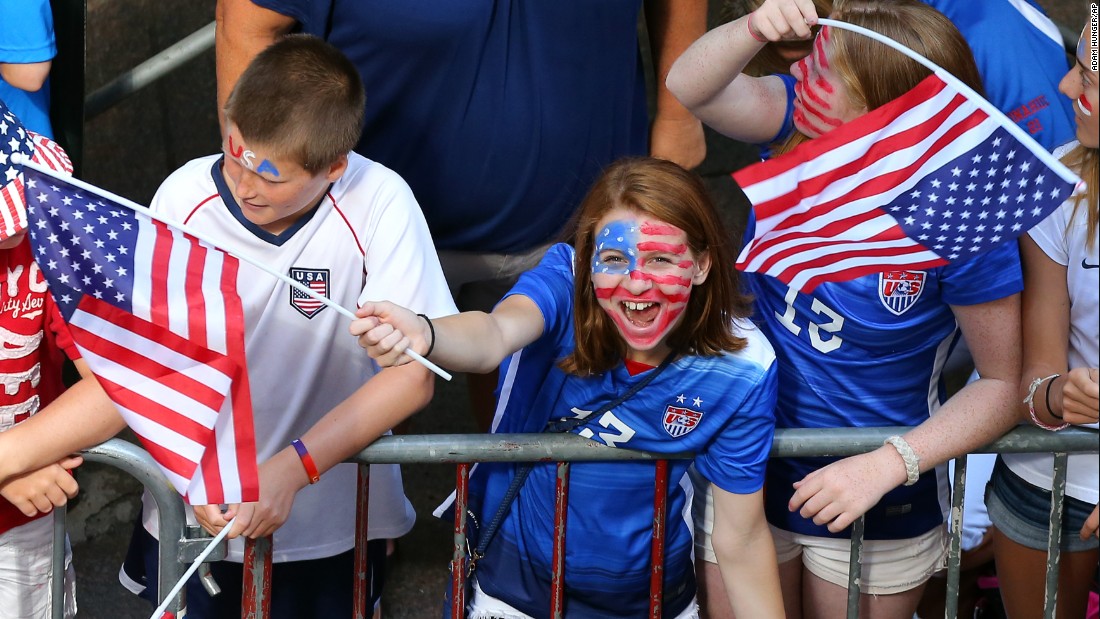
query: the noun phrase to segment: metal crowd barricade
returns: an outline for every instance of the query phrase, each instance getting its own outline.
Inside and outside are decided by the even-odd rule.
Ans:
[[[649,618],[661,619],[663,563],[663,535],[666,518],[667,458],[691,457],[687,454],[673,455],[648,453],[608,447],[571,434],[528,434],[464,435],[416,435],[383,437],[353,458],[360,464],[360,490],[357,519],[356,565],[365,565],[366,487],[370,464],[440,463],[457,465],[454,541],[452,560],[452,616],[465,617],[466,539],[466,496],[471,463],[488,461],[557,462],[556,513],[550,617],[562,617],[565,515],[568,496],[569,462],[639,460],[656,461],[654,520]],[[1095,430],[1075,428],[1054,434],[1034,427],[1021,427],[974,453],[1055,452],[1055,478],[1052,504],[1044,617],[1051,619],[1056,601],[1059,548],[1068,452],[1100,453],[1100,436]],[[849,456],[878,449],[887,436],[904,433],[908,428],[877,428],[809,429],[777,430],[770,457]],[[952,531],[948,556],[946,619],[956,618],[961,556],[960,545],[966,462],[962,457],[956,461],[951,508]],[[847,618],[856,619],[859,613],[861,557],[864,521],[862,517],[853,524],[852,553],[849,576]],[[365,572],[356,571],[355,619],[368,618]],[[266,619],[270,614],[263,604],[264,598],[244,602],[250,619]],[[270,562],[270,545],[263,552],[254,554],[255,560]],[[256,574],[263,570],[246,565],[246,574]]]
[[[378,440],[352,459],[359,464],[356,528],[354,618],[367,619],[373,611],[368,607],[366,539],[370,464],[456,464],[456,496],[452,567],[453,617],[465,617],[466,539],[466,500],[471,463],[482,462],[557,462],[555,538],[553,560],[551,617],[563,617],[565,516],[570,462],[639,460],[656,462],[649,618],[660,619],[663,581],[664,534],[667,517],[668,458],[689,458],[689,454],[657,454],[608,447],[572,434],[463,434],[390,436]],[[114,439],[84,453],[87,460],[112,465],[133,475],[151,492],[159,507],[160,547],[158,589],[161,600],[185,571],[185,567],[209,540],[186,526],[183,503],[147,453],[131,443]],[[1100,435],[1096,430],[1075,428],[1054,434],[1034,427],[1020,427],[974,453],[1054,452],[1055,468],[1048,545],[1048,562],[1044,618],[1051,619],[1056,604],[1059,551],[1068,453],[1100,453]],[[778,429],[770,457],[849,456],[877,449],[888,435],[904,433],[908,428]],[[246,543],[242,614],[249,619],[267,619],[270,615],[272,552],[270,537]],[[956,618],[961,556],[960,542],[967,459],[957,459],[950,515],[952,527],[948,558],[946,619]],[[853,524],[847,617],[858,618],[863,522],[862,517]],[[63,617],[62,581],[65,513],[60,508],[55,515],[54,596],[53,617]],[[178,614],[185,606],[182,592],[169,609]]]

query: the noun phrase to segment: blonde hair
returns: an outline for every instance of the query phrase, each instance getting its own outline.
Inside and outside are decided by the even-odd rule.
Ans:
[[[584,376],[606,372],[620,362],[626,352],[626,346],[610,317],[599,305],[593,290],[591,267],[595,246],[596,225],[611,210],[622,207],[650,216],[680,228],[686,234],[689,248],[697,256],[709,254],[711,266],[705,282],[694,286],[681,322],[668,335],[668,344],[675,352],[709,356],[743,348],[746,341],[732,332],[733,320],[750,314],[749,299],[741,292],[734,264],[735,256],[717,212],[701,180],[696,174],[668,161],[647,157],[617,160],[606,168],[585,197],[573,222],[575,231],[574,352],[558,364],[564,372]]]
[[[1080,208],[1087,208],[1087,214],[1086,243],[1089,248],[1094,247],[1100,214],[1100,157],[1100,152],[1095,148],[1091,148],[1079,144],[1060,159],[1066,166],[1074,170],[1086,182],[1086,190],[1074,196],[1074,209],[1070,219],[1071,223]],[[1070,232],[1067,227],[1066,233]]]

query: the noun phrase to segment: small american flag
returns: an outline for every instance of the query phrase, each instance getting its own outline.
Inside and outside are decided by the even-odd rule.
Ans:
[[[70,182],[29,166],[24,169],[30,235],[33,251],[83,358],[136,434],[176,488],[191,504],[232,503],[258,500],[258,477],[244,342],[244,313],[236,288],[238,260],[174,228],[138,212],[118,198],[77,181]]]
[[[842,281],[885,270],[930,268],[973,258],[1002,243],[1012,241],[1047,216],[1070,195],[1079,179],[1030,138],[1007,128],[1011,121],[984,111],[980,106],[933,74],[903,96],[780,157],[744,169],[733,175],[752,203],[756,221],[755,234],[742,250],[736,266],[745,271],[769,274],[806,293],[824,281]]]
[[[21,166],[15,164],[14,155],[30,158],[35,162],[60,172],[71,174],[73,168],[70,159],[61,147],[50,139],[25,129],[4,104],[0,100],[0,242],[26,229],[26,218],[24,194],[24,181],[21,171]]]

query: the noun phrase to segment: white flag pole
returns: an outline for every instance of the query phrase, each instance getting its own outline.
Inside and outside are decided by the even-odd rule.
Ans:
[[[818,24],[850,31],[869,37],[896,50],[931,70],[945,82],[977,105],[1010,133],[1064,180],[1077,185],[1083,181],[1029,135],[999,109],[952,74],[906,46],[877,32],[853,24],[826,18],[820,18]]]
[[[18,163],[13,156],[14,162],[85,190],[91,193],[127,207],[150,218],[178,229],[202,241],[207,244],[248,263],[275,277],[311,298],[324,304],[351,320],[359,318],[353,312],[286,275],[278,272],[266,265],[245,255],[224,249],[205,235],[181,223],[168,220],[147,208],[127,199],[73,177],[59,175],[54,171],[21,157]],[[406,349],[403,353],[446,380],[452,380],[452,375],[421,355],[410,349]]]
[[[150,616],[150,619],[160,619],[171,602],[185,585],[190,576],[197,570],[202,563],[213,551],[222,540],[227,536],[236,520],[235,515],[208,544],[188,568],[182,576],[175,584],[168,594]]]

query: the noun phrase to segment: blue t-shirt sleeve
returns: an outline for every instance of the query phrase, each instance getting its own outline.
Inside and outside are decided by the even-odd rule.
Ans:
[[[545,323],[544,337],[552,337],[556,341],[561,340],[563,335],[568,332],[573,316],[574,279],[573,274],[574,251],[571,246],[559,243],[551,247],[537,266],[529,271],[522,274],[517,282],[505,296],[522,295],[531,299],[542,313]]]
[[[1018,247],[1015,242],[1007,242],[982,255],[966,261],[953,263],[942,268],[940,275],[941,294],[944,301],[952,305],[974,305],[1000,299],[1023,291],[1023,282]]]
[[[0,0],[0,44],[0,62],[24,64],[42,62],[52,59],[56,54],[56,46],[53,28],[53,19],[49,0]]]
[[[736,409],[721,432],[694,461],[696,468],[705,478],[724,490],[737,494],[750,494],[763,488],[766,466],[772,444],[775,426],[774,412],[776,403],[778,376],[776,365],[773,361],[767,368],[761,368],[753,380],[734,380],[738,383],[728,391],[729,395],[743,394],[743,399],[735,405]]]
[[[780,129],[774,137],[758,146],[761,154],[761,158],[765,160],[771,158],[771,146],[783,141],[787,139],[794,131],[793,118],[795,91],[794,91],[796,80],[793,76],[785,74],[775,74],[784,84],[786,95],[786,104],[783,122]]]

